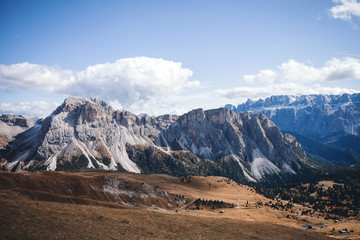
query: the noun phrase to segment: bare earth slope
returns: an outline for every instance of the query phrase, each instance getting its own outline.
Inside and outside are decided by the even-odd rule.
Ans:
[[[165,175],[142,175],[126,173],[72,173],[43,171],[45,172],[0,173],[0,239],[291,239],[329,239],[322,232],[329,234],[332,227],[340,228],[332,222],[321,219],[313,219],[308,216],[297,216],[287,217],[290,213],[285,211],[271,210],[256,207],[255,203],[260,201],[265,202],[270,200],[256,193],[253,189],[222,177],[184,177],[178,178]],[[312,230],[301,229],[300,224],[314,224],[320,221],[324,222],[327,228]],[[359,231],[354,228],[359,222],[340,221],[341,227],[347,227],[354,230],[353,237],[359,236]],[[197,211],[195,204],[198,197],[212,204],[208,206],[202,205]],[[295,210],[301,207],[297,206]]]

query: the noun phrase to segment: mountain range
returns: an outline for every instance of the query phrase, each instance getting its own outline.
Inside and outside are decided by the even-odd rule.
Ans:
[[[239,112],[260,113],[265,115],[270,119],[284,132],[294,135],[301,144],[305,150],[319,160],[336,165],[360,165],[360,136],[360,93],[354,94],[330,95],[313,95],[291,96],[286,95],[278,96],[273,96],[268,98],[255,101],[251,100],[237,106],[229,105],[224,106],[232,111]]]
[[[348,135],[346,134],[360,135],[360,93],[354,94],[330,95],[313,95],[291,96],[286,95],[274,96],[268,98],[255,101],[249,99],[246,103],[241,104],[236,107],[232,105],[226,105],[225,107],[237,112],[261,113],[267,116],[281,129],[297,132],[315,139],[322,140],[334,137]]]
[[[126,111],[115,110],[105,102],[95,99],[69,97],[50,115],[44,119],[37,120],[33,126],[27,125],[26,130],[18,134],[15,130],[12,135],[7,135],[8,142],[1,151],[1,167],[7,171],[34,170],[74,170],[95,169],[124,171],[138,173],[164,173],[177,176],[192,175],[205,175],[226,176],[240,182],[259,182],[270,179],[276,182],[281,181],[289,177],[299,176],[304,173],[306,168],[312,168],[307,161],[308,157],[294,137],[289,134],[281,132],[272,121],[262,114],[237,113],[226,108],[209,110],[197,109],[180,116],[166,115],[155,117],[144,115],[136,115]],[[2,120],[2,124],[7,124],[10,128],[15,127]]]

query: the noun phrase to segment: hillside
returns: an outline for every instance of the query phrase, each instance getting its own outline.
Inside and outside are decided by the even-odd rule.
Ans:
[[[328,144],[336,146],[343,148],[354,150],[356,152],[360,154],[360,137],[355,135],[348,135],[341,137],[332,141],[329,141]]]
[[[338,223],[320,218],[297,215],[304,207],[297,205],[292,208],[293,212],[260,207],[259,202],[265,203],[271,200],[255,193],[254,189],[234,182],[229,179],[220,177],[196,177],[192,176],[177,178],[164,175],[142,175],[123,173],[80,173],[50,172],[44,172],[0,173],[0,200],[1,204],[0,219],[1,230],[0,239],[27,239],[31,238],[42,239],[77,239],[81,238],[94,239],[108,239],[117,238],[136,239],[140,237],[147,239],[163,239],[176,238],[197,239],[201,238],[212,239],[258,239],[328,239],[324,234],[341,237],[342,234],[331,232],[332,228],[338,229],[343,228],[354,229],[353,233],[345,236],[359,236],[359,230],[353,227],[360,223],[356,220],[349,220],[343,219]],[[309,224],[316,224],[323,221],[325,228],[313,230],[302,229],[300,225]],[[206,199],[207,205],[202,204]]]
[[[342,166],[349,166],[353,165],[360,166],[360,153],[350,148],[351,146],[355,147],[356,142],[352,142],[353,138],[349,141],[349,137],[344,137],[330,144],[327,144],[295,132],[287,131],[283,131],[289,133],[294,136],[298,140],[305,151],[310,154],[315,158],[326,163],[331,165]],[[351,135],[355,137],[358,138],[357,136]]]

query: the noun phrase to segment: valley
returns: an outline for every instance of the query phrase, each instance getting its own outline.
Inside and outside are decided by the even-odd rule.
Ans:
[[[360,240],[360,0],[284,1],[208,1],[200,0],[170,1],[122,0],[98,1],[0,0],[0,240],[205,240],[329,240],[339,239]]]
[[[179,116],[171,115],[156,116],[136,115],[126,111],[115,110],[104,101],[92,98],[69,97],[46,118],[35,121],[19,115],[2,115],[0,119],[1,128],[0,135],[0,239],[215,239],[360,239],[358,143],[357,128],[357,94],[343,99],[354,102],[350,104],[333,105],[339,116],[349,111],[349,120],[330,129],[342,131],[342,136],[317,140],[293,131],[279,128],[269,119],[277,110],[261,113],[235,112],[226,108],[206,110],[196,109]],[[312,104],[318,97],[310,96],[297,99],[299,104]],[[280,97],[265,100],[278,104],[291,98]],[[306,119],[310,115],[299,107],[300,115]],[[332,101],[340,101],[338,97],[331,96]],[[287,116],[293,117],[291,110]],[[329,131],[326,136],[334,135]]]

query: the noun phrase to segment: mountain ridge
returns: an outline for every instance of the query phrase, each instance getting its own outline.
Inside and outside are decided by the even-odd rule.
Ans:
[[[250,100],[237,106],[229,104],[224,106],[236,112],[241,112],[262,113],[269,117],[280,129],[292,131],[320,140],[324,140],[338,135],[342,136],[347,134],[360,135],[360,93],[354,94],[330,95],[321,94],[317,95],[306,95],[296,96],[286,95],[272,96],[265,99],[261,99],[257,101]]]
[[[262,113],[268,117],[284,132],[288,132],[296,136],[298,140],[304,148],[309,153],[318,160],[340,166],[360,165],[359,156],[359,147],[358,140],[360,132],[360,92],[353,94],[329,95],[304,95],[298,96],[284,95],[274,96],[256,101],[250,100],[242,104],[235,106],[228,104],[225,107],[237,112]],[[329,154],[330,151],[335,154]]]
[[[35,121],[24,116],[20,115],[3,114],[1,115],[0,116],[0,149],[4,149],[7,144],[13,140],[16,135],[30,128],[34,125]]]
[[[151,117],[146,115],[138,116],[127,111],[114,110],[111,106],[100,100],[83,98],[69,97],[50,115],[44,119],[37,121],[33,127],[20,134],[7,147],[3,155],[2,167],[7,170],[78,170],[84,168],[90,168],[108,170],[117,170],[138,173],[145,172],[139,166],[140,162],[144,169],[155,169],[158,173],[162,173],[164,167],[169,169],[170,175],[179,172],[205,175],[210,174],[218,174],[248,181],[260,181],[268,177],[274,177],[281,181],[281,174],[295,175],[301,173],[306,153],[300,148],[295,139],[283,134],[266,116],[257,114],[252,115],[236,113],[224,108],[208,110],[197,109],[180,116],[164,115],[156,117]],[[170,169],[168,164],[175,164]]]

